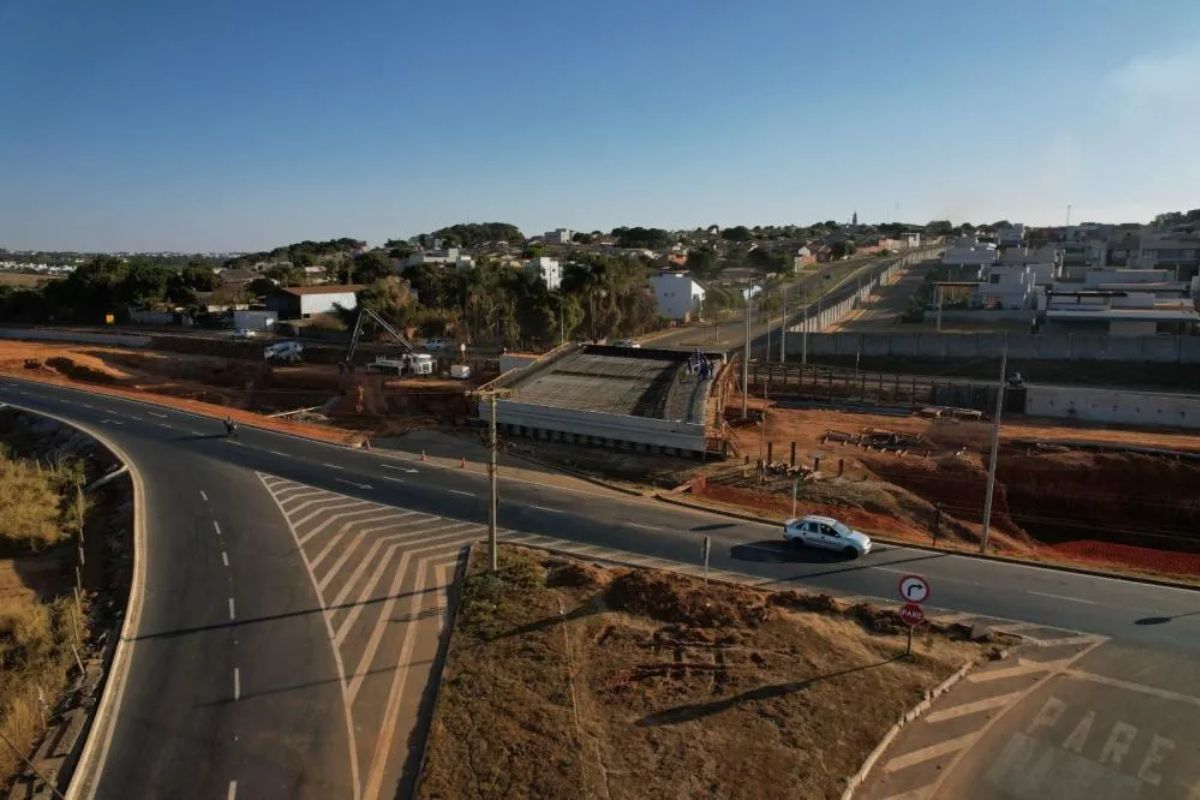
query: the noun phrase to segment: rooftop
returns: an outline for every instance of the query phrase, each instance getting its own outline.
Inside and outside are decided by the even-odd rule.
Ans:
[[[278,291],[299,296],[303,295],[326,294],[339,293],[339,294],[356,292],[366,287],[360,285],[322,285],[318,286],[292,287],[279,287]]]

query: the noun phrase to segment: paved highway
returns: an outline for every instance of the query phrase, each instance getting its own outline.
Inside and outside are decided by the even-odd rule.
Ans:
[[[415,769],[445,617],[445,593],[465,542],[480,537],[486,517],[484,475],[247,428],[236,442],[224,439],[218,422],[176,410],[67,388],[0,378],[0,402],[53,414],[109,437],[136,463],[144,482],[147,529],[144,609],[133,637],[128,680],[111,725],[97,730],[105,744],[82,797],[405,797]],[[1056,642],[1082,630],[1148,657],[1200,664],[1200,592],[899,547],[881,547],[861,562],[781,549],[774,526],[741,522],[656,501],[502,478],[500,517],[507,538],[598,555],[616,551],[647,564],[696,563],[702,535],[713,537],[713,569],[750,575],[774,586],[805,585],[841,594],[892,599],[899,575],[919,571],[935,586],[930,605],[967,621],[1024,623],[1029,635]]]

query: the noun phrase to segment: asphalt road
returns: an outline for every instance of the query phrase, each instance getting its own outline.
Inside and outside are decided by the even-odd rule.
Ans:
[[[371,660],[346,656],[356,634],[335,595],[375,604],[387,593],[343,589],[311,564],[320,554],[304,538],[333,535],[366,539],[378,533],[332,524],[315,534],[294,507],[314,499],[327,515],[397,509],[420,520],[415,539],[423,548],[434,530],[449,544],[476,537],[486,519],[485,476],[248,428],[235,443],[220,436],[219,421],[153,405],[49,385],[0,378],[0,402],[51,413],[112,438],[137,465],[144,479],[147,521],[145,609],[135,636],[129,679],[94,788],[96,797],[391,797],[408,786],[420,704],[412,686],[389,719],[410,732],[402,737],[374,721],[358,722],[345,694],[357,675],[377,672]],[[881,546],[861,561],[781,548],[774,526],[737,521],[644,498],[614,498],[611,493],[570,490],[548,483],[501,478],[500,521],[509,531],[565,539],[584,551],[615,550],[669,562],[696,563],[703,535],[712,536],[712,568],[758,576],[779,586],[799,585],[893,601],[899,576],[917,571],[933,584],[929,607],[956,612],[964,620],[997,618],[1050,628],[1051,639],[1073,630],[1094,634],[1149,657],[1200,664],[1200,592],[901,547]],[[426,640],[424,659],[400,643],[391,670],[434,659]],[[440,606],[407,601],[399,617],[437,618]],[[394,594],[421,595],[423,585],[410,569]],[[385,680],[373,702],[390,707],[396,695]],[[360,636],[382,638],[384,652],[392,630],[379,627]],[[344,539],[319,545],[329,558],[342,550]],[[440,635],[436,624],[416,641]],[[309,497],[285,504],[288,492]]]
[[[816,314],[820,308],[835,304],[854,293],[858,287],[857,281],[887,262],[897,260],[899,256],[865,258],[854,270],[835,281],[826,281],[832,270],[844,269],[849,262],[823,263],[818,270],[788,285],[789,298],[788,325],[799,324],[806,313],[811,316]],[[692,325],[647,336],[642,339],[644,346],[666,349],[692,350],[698,347],[710,350],[727,351],[745,345],[745,323],[741,318],[725,322],[703,325]],[[769,323],[755,320],[752,326],[752,349],[765,349],[768,333],[772,339],[772,349],[777,353],[781,316],[776,316]],[[812,296],[820,295],[820,300],[814,300],[806,306],[796,306],[798,289]]]

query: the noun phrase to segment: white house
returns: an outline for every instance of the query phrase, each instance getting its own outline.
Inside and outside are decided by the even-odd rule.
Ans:
[[[1021,223],[1016,223],[1009,226],[997,229],[995,235],[998,245],[1003,248],[1018,247],[1023,243],[1025,235],[1025,226]]]
[[[350,310],[357,308],[356,292],[364,287],[356,285],[324,285],[301,287],[278,287],[265,297],[267,309],[276,313],[279,319],[307,318],[313,315],[330,312],[339,307]]]
[[[1026,310],[1036,307],[1036,297],[1040,293],[1037,287],[1037,273],[1029,266],[1017,264],[1002,265],[997,263],[989,268],[986,281],[978,284],[975,294],[976,303],[986,309],[1017,310]]]
[[[468,269],[474,265],[473,259],[469,256],[461,253],[458,248],[448,248],[443,250],[431,249],[410,255],[399,263],[399,268],[401,272],[411,267],[427,264],[431,265],[452,266],[457,270],[463,270]]]
[[[989,265],[995,262],[997,258],[997,249],[994,243],[984,242],[971,238],[960,238],[946,248],[942,261],[943,265],[963,267],[972,266],[979,267]]]
[[[650,284],[654,291],[659,314],[666,318],[687,321],[698,313],[705,297],[705,289],[686,272],[662,272],[650,277]]]
[[[571,243],[574,233],[572,230],[564,228],[558,228],[553,231],[546,232],[544,235],[544,241],[549,244],[556,244],[561,245]]]
[[[526,262],[524,266],[525,270],[535,274],[542,279],[549,290],[557,290],[561,287],[562,275],[562,269],[560,263],[557,259],[548,257],[536,257]]]

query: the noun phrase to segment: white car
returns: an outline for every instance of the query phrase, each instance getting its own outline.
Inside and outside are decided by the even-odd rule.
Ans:
[[[257,332],[252,329],[240,328],[233,331],[233,338],[238,339],[248,339],[257,337]]]
[[[630,339],[621,339],[613,342],[612,346],[618,347],[635,348],[640,348],[641,344],[634,340]]]
[[[868,554],[872,546],[871,539],[864,534],[851,528],[831,517],[812,515],[796,519],[790,519],[785,522],[783,535],[786,542],[836,551],[853,558]]]

